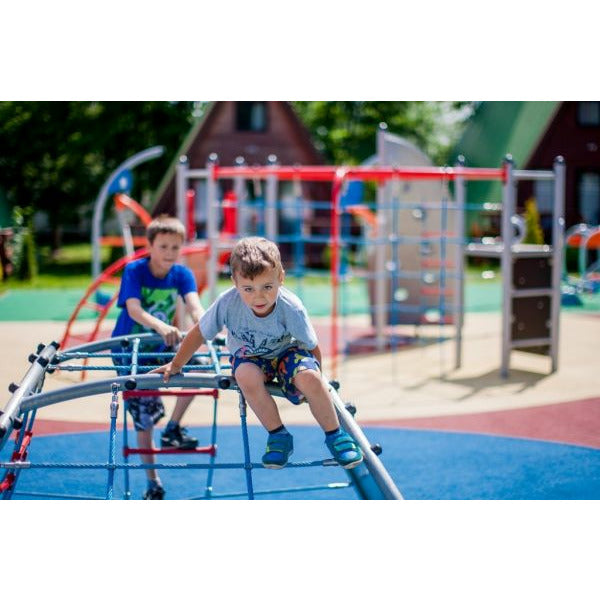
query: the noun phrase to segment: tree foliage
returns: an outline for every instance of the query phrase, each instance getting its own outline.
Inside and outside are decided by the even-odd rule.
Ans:
[[[195,118],[208,102],[129,102],[31,101],[27,102],[1,101],[0,106],[0,188],[10,206],[32,207],[34,211],[45,211],[54,230],[78,223],[85,210],[89,212],[102,185],[110,173],[129,156],[154,145],[163,145],[167,149],[163,157],[136,168],[133,196],[141,200],[144,191],[154,191]],[[386,122],[390,132],[404,136],[424,150],[437,164],[443,164],[455,126],[446,116],[469,103],[400,101],[312,101],[292,103],[311,133],[315,144],[332,164],[358,164],[375,153],[375,133],[380,122]]]
[[[460,112],[470,109],[471,102],[374,101],[306,101],[292,103],[302,120],[312,133],[315,144],[327,160],[335,164],[358,164],[375,154],[375,133],[380,123],[386,123],[389,131],[406,138],[428,154],[435,164],[444,164],[448,155],[450,146],[458,133],[461,122]]]
[[[152,190],[156,187],[191,123],[194,102],[87,102],[65,101],[58,102],[36,101],[23,102],[3,101],[0,105],[0,186],[4,191],[9,204],[47,211],[52,228],[79,222],[81,208],[90,206],[109,174],[130,156],[150,146],[165,145],[166,151],[162,157],[136,169],[134,194],[139,198],[144,190]]]

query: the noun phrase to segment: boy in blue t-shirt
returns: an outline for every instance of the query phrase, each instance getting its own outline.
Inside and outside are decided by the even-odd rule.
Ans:
[[[213,338],[223,327],[227,327],[227,345],[231,353],[232,371],[244,397],[268,432],[267,449],[261,460],[265,468],[278,469],[284,467],[293,451],[292,437],[283,424],[276,404],[264,384],[276,378],[286,398],[295,405],[307,401],[311,412],[325,433],[325,443],[338,463],[345,468],[352,468],[363,460],[362,451],[350,435],[341,428],[333,403],[320,372],[321,355],[316,335],[303,305],[299,298],[283,286],[284,272],[277,246],[264,238],[251,237],[242,239],[233,247],[230,263],[234,287],[222,293],[201,318],[198,326],[190,329],[173,360],[151,372],[162,373],[165,381],[181,370],[204,340]]]
[[[178,295],[183,298],[187,312],[196,325],[204,312],[200,302],[194,277],[189,268],[177,263],[185,237],[184,225],[177,219],[164,214],[153,220],[147,227],[146,235],[149,243],[150,256],[131,262],[125,267],[118,298],[118,306],[122,308],[112,333],[113,337],[135,333],[156,332],[162,337],[162,343],[147,343],[140,346],[140,352],[164,352],[178,344],[183,336],[174,323]],[[160,397],[141,397],[128,399],[127,408],[132,416],[137,434],[137,441],[139,449],[153,449],[153,427],[165,414],[163,402]],[[161,435],[161,446],[182,449],[196,448],[198,440],[188,435],[180,422],[193,397],[179,396],[169,422]],[[143,499],[163,499],[165,493],[156,469],[150,467],[146,470],[148,481],[148,486]],[[164,361],[156,358],[140,358],[139,365],[156,365]],[[153,454],[141,454],[142,462],[150,466],[155,463]],[[121,367],[129,367],[129,360],[114,356],[114,363]],[[122,368],[117,370],[121,374],[127,374],[130,369]]]

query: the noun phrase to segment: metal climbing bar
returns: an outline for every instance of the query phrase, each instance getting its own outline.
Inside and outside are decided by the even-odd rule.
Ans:
[[[140,373],[138,363],[142,342],[159,339],[155,334],[111,339],[84,345],[63,353],[58,352],[58,344],[41,347],[31,359],[33,364],[19,385],[15,388],[2,416],[3,431],[2,444],[6,443],[13,430],[27,424],[15,437],[15,450],[7,457],[0,455],[0,468],[6,470],[0,482],[0,497],[7,499],[15,494],[54,498],[116,498],[115,473],[123,470],[125,478],[125,499],[130,497],[129,472],[148,469],[147,463],[133,464],[128,461],[129,454],[143,454],[145,450],[124,451],[122,461],[117,458],[117,421],[119,394],[124,401],[135,395],[204,395],[213,397],[213,415],[210,445],[190,453],[168,449],[154,450],[152,454],[169,456],[163,461],[153,464],[152,468],[168,470],[183,469],[208,472],[204,494],[200,496],[191,489],[193,499],[231,498],[244,497],[250,499],[276,494],[289,494],[314,491],[352,489],[360,499],[402,499],[401,495],[360,428],[354,420],[331,384],[329,389],[342,426],[355,438],[365,455],[364,463],[343,471],[348,479],[344,482],[318,483],[314,481],[306,485],[276,487],[258,490],[252,473],[266,468],[260,463],[252,462],[250,438],[246,418],[246,403],[229,369],[227,350],[218,350],[212,342],[207,343],[208,352],[198,354],[211,364],[188,365],[190,370],[172,377],[167,384],[159,374]],[[33,421],[40,410],[56,404],[99,395],[110,397],[108,440],[108,455],[105,460],[80,460],[77,447],[72,447],[73,459],[64,461],[34,461],[29,458],[28,451],[34,437]],[[52,489],[45,494],[35,489],[30,493],[15,488],[20,475],[26,471],[30,482],[33,473],[42,469],[105,472],[104,494],[65,494],[64,490]],[[130,373],[70,385],[47,391],[42,390],[45,376],[54,374],[75,361],[108,359],[112,354],[105,352],[112,349],[118,354],[124,346],[130,357]],[[217,400],[221,392],[234,394],[238,397],[242,460],[217,460]],[[226,489],[213,490],[213,475],[220,470],[238,470],[244,473],[246,490]],[[312,457],[307,460],[289,463],[286,468],[314,469],[326,467],[335,471],[341,467],[331,458]],[[127,414],[123,410],[123,445],[127,447]],[[275,396],[283,397],[278,386],[269,385],[268,389]],[[168,359],[174,353],[161,353],[159,358]],[[185,460],[177,460],[176,455],[186,456]],[[61,487],[65,487],[65,479],[61,477]]]

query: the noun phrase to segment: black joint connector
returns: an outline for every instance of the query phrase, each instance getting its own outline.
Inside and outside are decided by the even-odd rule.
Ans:
[[[221,389],[226,390],[224,389],[229,389],[231,385],[231,380],[227,377],[219,377],[221,378],[217,378],[218,387]]]
[[[3,438],[7,431],[5,427],[1,426],[0,427],[0,439]]]
[[[38,355],[33,353],[29,355],[28,360],[29,362],[33,364],[36,360],[38,357]]]
[[[340,385],[339,381],[335,380],[332,380],[329,382],[332,388],[337,391],[340,389]]]
[[[50,345],[54,347],[57,351],[60,347],[60,344],[58,342],[54,341],[52,341]]]
[[[37,361],[43,368],[47,367],[49,363],[49,361],[48,359],[43,357],[39,357],[37,360]]]
[[[213,345],[218,346],[225,346],[226,338],[220,335],[217,335],[213,340]]]
[[[13,393],[17,391],[19,389],[19,385],[13,382],[11,382],[8,387],[9,392]]]
[[[374,454],[378,456],[381,455],[381,454],[383,450],[380,444],[376,443],[372,445],[371,444],[371,449],[374,453]]]
[[[129,348],[130,344],[130,341],[128,340],[122,340],[120,343],[121,347],[124,349],[125,349]]]
[[[125,388],[128,390],[132,390],[136,389],[137,385],[137,382],[135,378],[129,378],[125,383]]]
[[[39,354],[45,347],[46,346],[42,343],[39,343],[37,347],[37,353]]]
[[[346,403],[345,406],[346,410],[354,417],[357,411],[356,406],[350,403]]]
[[[12,419],[12,423],[15,430],[20,430],[23,425],[23,421],[21,418],[15,417]]]

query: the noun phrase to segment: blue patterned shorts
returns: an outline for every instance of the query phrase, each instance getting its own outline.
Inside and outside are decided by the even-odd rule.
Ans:
[[[230,360],[232,365],[232,372],[234,376],[237,368],[245,362],[255,364],[264,372],[266,382],[270,383],[277,377],[277,383],[288,400],[296,405],[300,404],[305,401],[304,396],[297,389],[292,382],[295,376],[303,370],[309,370],[320,371],[320,366],[317,360],[311,352],[294,346],[276,358],[263,358],[259,356],[232,356]]]
[[[165,409],[161,397],[130,397],[125,402],[125,406],[132,418],[135,430],[138,431],[146,431],[152,428],[161,418],[165,416]],[[129,374],[131,362],[130,357],[118,357],[112,356],[113,365],[115,365],[118,376],[124,376]],[[139,366],[150,366],[155,367],[164,364],[164,359],[149,357],[144,357],[139,360]],[[115,349],[114,352],[121,352]]]

